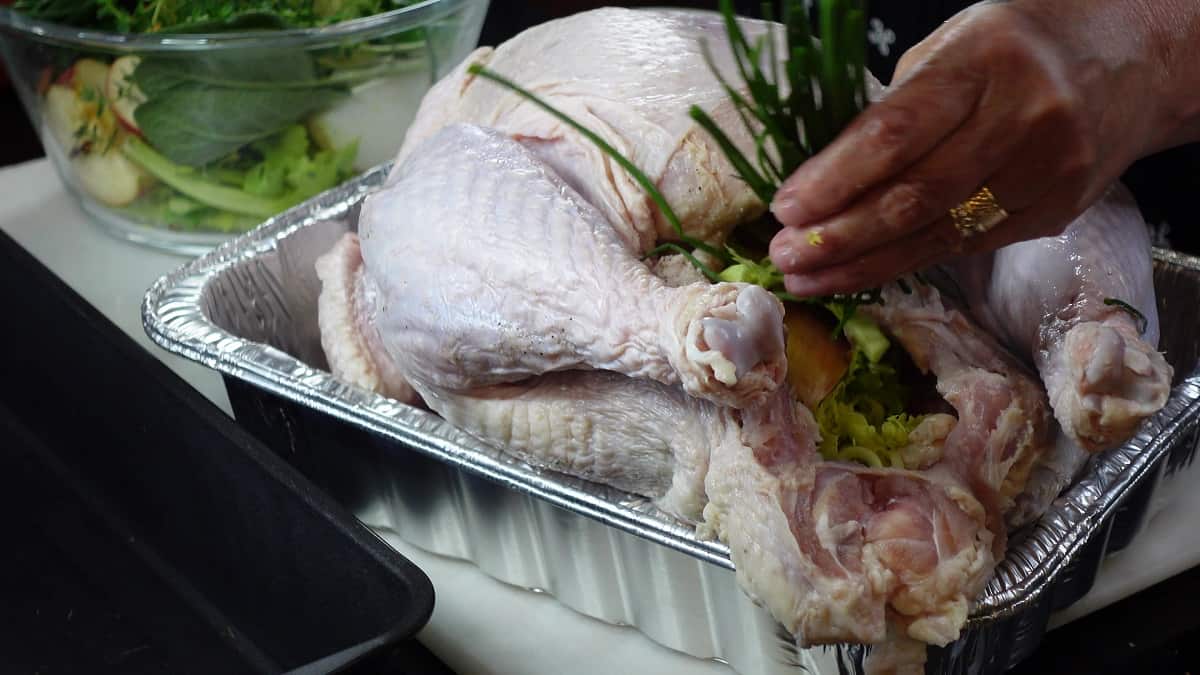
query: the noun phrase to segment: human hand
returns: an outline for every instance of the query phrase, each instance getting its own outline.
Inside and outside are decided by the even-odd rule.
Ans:
[[[1004,3],[982,3],[960,13],[901,59],[891,89],[852,123],[833,144],[800,167],[779,189],[770,208],[784,226],[771,243],[771,258],[784,274],[788,292],[804,296],[853,291],[875,285],[956,255],[997,248],[1015,241],[1056,234],[1098,198],[1131,162],[1160,144],[1154,93],[1161,84],[1153,52],[1128,26],[1132,3],[1119,0],[1016,1]],[[948,211],[987,186],[1010,216],[989,231],[967,238],[957,229]]]

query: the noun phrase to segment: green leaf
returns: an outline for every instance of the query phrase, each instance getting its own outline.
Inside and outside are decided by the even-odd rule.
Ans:
[[[241,188],[249,194],[261,197],[272,198],[282,196],[286,189],[286,166],[269,163],[264,161],[256,165],[246,172]]]
[[[733,248],[727,248],[728,254],[737,264],[732,265],[723,270],[717,277],[723,281],[749,283],[771,290],[782,286],[783,280],[783,275],[768,257],[756,261],[738,254]]]
[[[854,316],[845,321],[843,329],[846,336],[857,349],[861,350],[870,363],[879,363],[890,346],[890,342],[879,327],[873,321],[860,316]]]
[[[298,202],[316,195],[330,188],[349,177],[354,158],[357,152],[357,140],[345,147],[336,151],[324,150],[311,157],[303,157],[289,165],[287,180],[292,190],[293,198]]]
[[[318,79],[311,59],[304,51],[273,51],[253,54],[225,54],[218,52],[202,56],[195,54],[185,57],[150,56],[143,59],[131,77],[148,99],[135,110],[135,120],[150,144],[172,161],[191,166],[201,166],[219,159],[246,145],[269,136],[321,109],[331,105],[346,94],[343,88]]]
[[[275,136],[253,143],[250,147],[264,157],[262,161],[248,169],[243,180],[242,187],[248,193],[265,197],[280,197],[288,190],[289,184],[288,176],[293,167],[308,160],[309,140],[305,127],[299,124],[290,126]]]
[[[337,150],[324,150],[311,157],[307,154],[309,142],[304,126],[297,125],[255,146],[265,154],[264,160],[246,171],[241,189],[221,183],[216,177],[189,167],[173,163],[136,138],[131,138],[123,147],[126,156],[164,183],[194,201],[216,210],[260,218],[272,216],[338,184],[353,174],[352,166],[357,152],[357,141]]]

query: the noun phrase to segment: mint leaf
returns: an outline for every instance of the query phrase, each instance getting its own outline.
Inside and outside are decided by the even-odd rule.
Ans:
[[[147,99],[135,112],[135,119],[149,143],[172,162],[192,166],[202,166],[222,158],[241,147],[274,134],[345,96],[345,90],[317,79],[314,63],[305,51],[273,51],[254,54],[192,54],[184,58],[149,56],[143,59],[131,76]]]

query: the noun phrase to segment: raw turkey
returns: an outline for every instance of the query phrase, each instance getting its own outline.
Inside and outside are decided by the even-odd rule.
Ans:
[[[685,232],[702,240],[721,241],[734,226],[762,213],[766,209],[740,179],[717,145],[686,113],[693,104],[704,108],[742,150],[752,155],[754,145],[723,88],[705,63],[700,41],[708,41],[714,65],[731,82],[738,78],[721,18],[714,13],[685,11],[637,11],[605,7],[532,27],[497,48],[480,47],[427,94],[400,152],[400,162],[422,141],[446,125],[465,122],[504,131],[523,143],[604,214],[627,245],[644,252],[659,239],[676,236],[638,184],[589,141],[521,96],[465,72],[470,63],[481,63],[524,86],[597,133],[654,180],[680,218]],[[765,34],[767,23],[743,20],[742,26],[751,41]]]
[[[1117,183],[1104,198],[1067,227],[1061,235],[1014,244],[996,252],[963,259],[950,266],[976,318],[1017,352],[1033,360],[1045,384],[1057,419],[1068,436],[1081,447],[1093,451],[1112,448],[1129,438],[1142,420],[1161,409],[1168,396],[1173,372],[1157,348],[1158,322],[1148,233],[1132,195]]]
[[[629,250],[603,215],[525,148],[497,131],[463,125],[447,128],[421,144],[421,157],[405,161],[385,188],[365,202],[359,222],[364,266],[381,273],[362,276],[359,311],[369,315],[382,345],[390,355],[410,360],[404,374],[419,390],[429,386],[458,391],[563,370],[600,369],[682,386],[686,393],[737,408],[760,402],[782,382],[786,368],[781,302],[760,286],[724,283],[669,287]],[[413,230],[416,223],[438,223],[436,228]]]
[[[321,301],[351,310],[332,313],[321,322],[329,353],[354,353],[409,383],[432,409],[459,426],[541,464],[656,497],[660,506],[728,542],[743,586],[806,642],[884,640],[889,619],[901,623],[908,638],[940,645],[954,639],[1004,545],[1003,514],[1033,461],[1050,442],[1048,405],[1032,376],[931,286],[919,284],[916,291],[887,288],[885,305],[869,310],[936,379],[959,418],[928,436],[923,471],[872,469],[820,460],[812,416],[783,385],[782,309],[776,299],[755,286],[701,282],[669,288],[622,242],[604,216],[523,145],[494,130],[459,124],[444,129],[412,149],[381,191],[366,200],[359,221],[360,262],[352,234],[320,262],[322,271],[359,270],[351,283],[336,274]]]
[[[679,214],[686,232],[716,244],[764,210],[711,141],[685,114],[691,104],[703,106],[744,150],[753,146],[702,56],[698,40],[707,38],[718,67],[730,75],[729,48],[719,18],[694,12],[605,9],[543,24],[494,49],[479,49],[427,95],[386,185],[365,201],[358,226],[319,261],[321,334],[331,369],[340,379],[407,401],[419,400],[453,423],[534,463],[652,497],[661,508],[728,542],[742,587],[803,642],[888,642],[875,667],[915,668],[927,645],[953,641],[1006,544],[1006,522],[1039,511],[1075,455],[1056,442],[1050,403],[1029,362],[1045,377],[1064,428],[1093,447],[1116,442],[1157,405],[1162,374],[1151,339],[1141,339],[1104,300],[1110,293],[1142,308],[1150,292],[1148,262],[1126,248],[1115,262],[1125,280],[1115,285],[1092,272],[1108,264],[1104,246],[1125,247],[1130,213],[1092,235],[961,262],[955,269],[969,304],[917,279],[884,288],[885,304],[862,307],[930,376],[954,415],[932,415],[911,435],[919,470],[879,469],[821,460],[813,417],[788,388],[783,305],[759,286],[708,282],[669,262],[646,263],[642,254],[675,234],[635,183],[583,138],[517,95],[467,74],[466,65],[480,61],[537,93],[597,132],[651,176]],[[1016,275],[1030,261],[1065,271],[1050,294]],[[762,35],[766,24],[745,22],[750,35]]]

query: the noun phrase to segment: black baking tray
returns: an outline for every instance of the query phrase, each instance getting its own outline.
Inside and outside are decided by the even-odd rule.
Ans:
[[[435,593],[425,575],[146,352],[4,234],[0,237],[0,466],[0,673],[380,673],[449,672],[411,638],[431,616]]]

